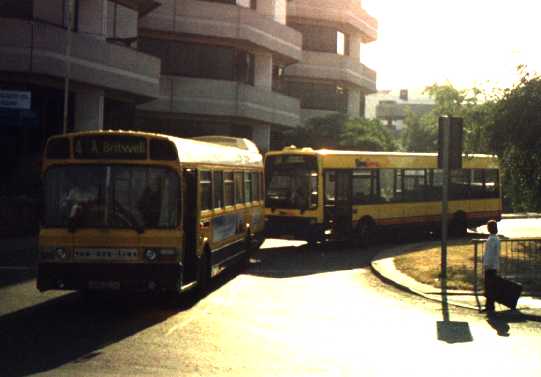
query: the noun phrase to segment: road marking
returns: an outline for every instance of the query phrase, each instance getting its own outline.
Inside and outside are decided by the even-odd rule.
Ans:
[[[25,266],[0,266],[0,270],[3,271],[32,271],[33,269],[33,268]]]

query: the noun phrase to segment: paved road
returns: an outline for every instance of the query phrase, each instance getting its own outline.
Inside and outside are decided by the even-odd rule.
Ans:
[[[109,299],[87,304],[75,293],[37,293],[30,275],[0,286],[0,337],[3,349],[0,353],[0,376],[7,376],[293,376],[380,376],[413,375],[420,376],[495,375],[541,376],[541,317],[526,317],[509,314],[503,319],[491,322],[473,311],[451,307],[444,311],[441,305],[397,290],[382,283],[370,272],[369,259],[385,244],[361,251],[339,244],[311,249],[299,243],[268,240],[247,270],[220,279],[210,294],[198,302],[186,302],[175,305],[151,298]]]

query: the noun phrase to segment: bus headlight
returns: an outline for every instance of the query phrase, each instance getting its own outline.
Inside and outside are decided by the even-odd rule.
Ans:
[[[146,260],[152,262],[156,260],[158,256],[158,255],[157,251],[153,249],[146,249],[144,253],[144,256]]]
[[[55,254],[56,258],[61,259],[65,259],[67,258],[67,254],[64,248],[58,248],[55,250]]]

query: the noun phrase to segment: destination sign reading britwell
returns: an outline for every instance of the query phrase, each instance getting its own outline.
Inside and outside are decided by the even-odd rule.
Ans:
[[[74,152],[75,158],[84,159],[146,159],[147,152],[146,139],[138,137],[123,136],[95,135],[97,136],[79,137],[74,139]]]

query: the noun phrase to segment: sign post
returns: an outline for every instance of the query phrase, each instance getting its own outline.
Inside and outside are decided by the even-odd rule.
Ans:
[[[439,134],[438,141],[439,145],[438,164],[438,168],[442,169],[443,180],[442,189],[442,203],[441,226],[441,273],[440,275],[442,280],[447,279],[447,258],[448,224],[448,204],[450,173],[451,169],[462,169],[462,148],[463,122],[462,118],[443,116],[439,118]]]
[[[442,202],[441,225],[441,271],[440,275],[441,279],[446,281],[447,277],[447,254],[448,232],[448,197],[449,175],[449,154],[450,122],[450,117],[439,117],[440,137],[440,142],[442,146],[440,151],[441,157],[441,165],[443,178],[442,191]]]
[[[65,51],[65,65],[66,69],[64,83],[64,93],[63,116],[63,134],[67,134],[68,112],[69,83],[71,72],[71,50],[72,34],[74,15],[74,0],[69,0],[66,2],[67,22],[66,44]]]

